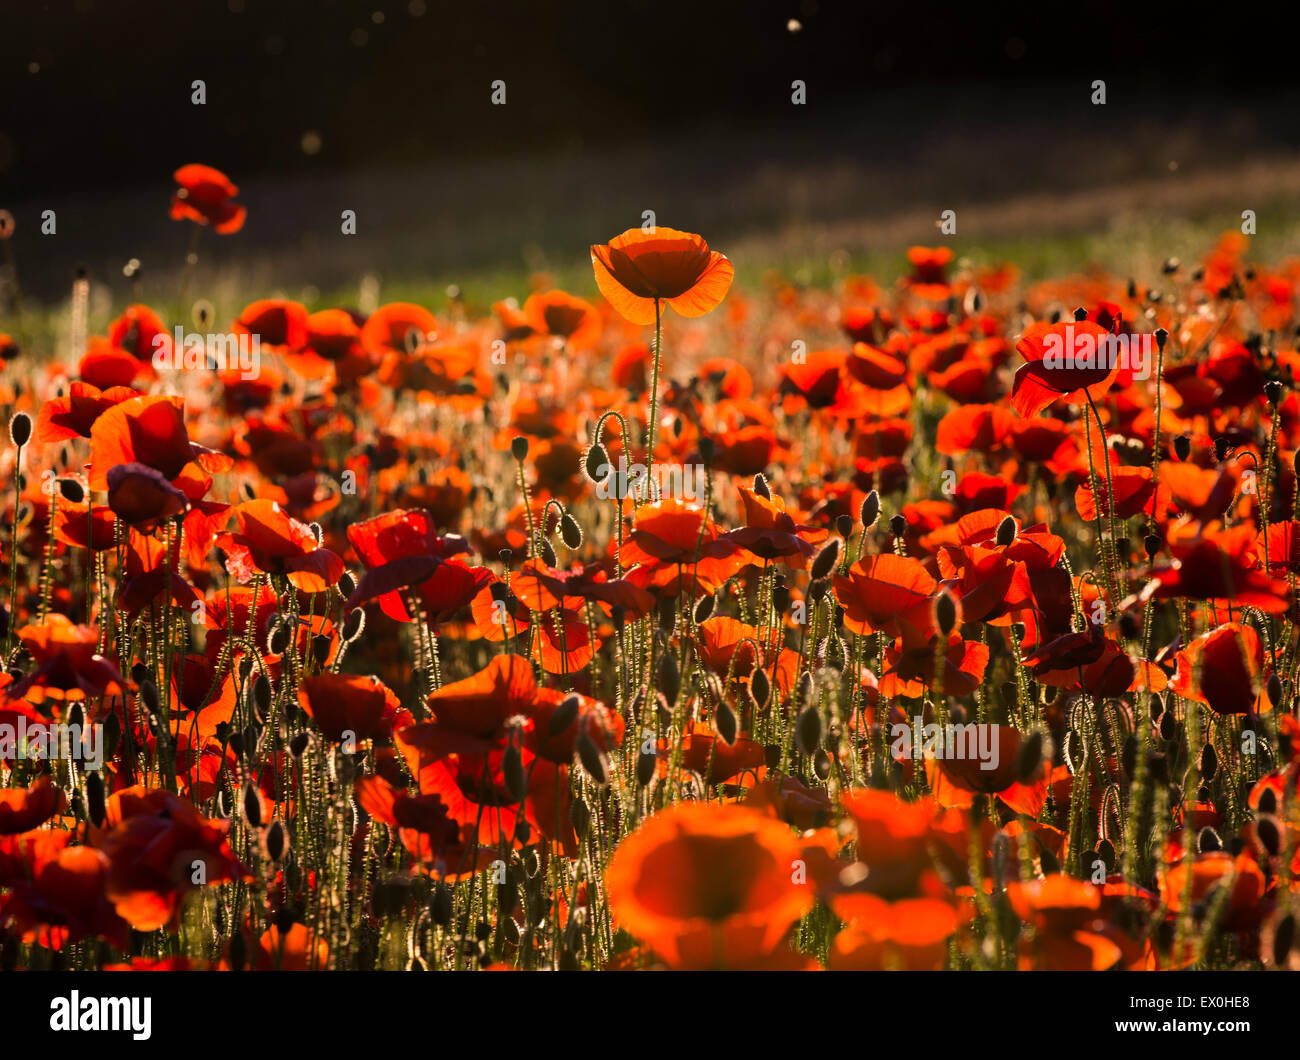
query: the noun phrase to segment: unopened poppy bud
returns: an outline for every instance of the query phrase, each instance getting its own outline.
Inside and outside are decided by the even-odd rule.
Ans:
[[[102,778],[98,772],[88,772],[86,776],[86,808],[87,818],[94,827],[101,827],[106,817],[105,789]]]
[[[1218,769],[1218,756],[1213,744],[1206,744],[1202,749],[1198,758],[1198,771],[1201,777],[1207,782],[1213,781]]]
[[[522,802],[527,792],[527,782],[520,751],[516,745],[510,744],[504,751],[502,761],[502,773],[506,788],[516,804]]]
[[[867,494],[862,503],[860,511],[860,520],[865,530],[873,528],[879,516],[880,510],[880,499],[877,491],[873,489]]]
[[[838,562],[841,548],[841,539],[833,536],[819,551],[814,559],[810,571],[810,577],[814,580],[826,578],[835,568]]]
[[[241,804],[244,818],[249,827],[256,829],[262,826],[261,804],[258,787],[251,781],[245,785]]]
[[[157,685],[150,677],[139,684],[140,699],[151,717],[159,715],[161,710],[161,704]]]
[[[575,550],[581,546],[583,538],[583,533],[579,524],[567,511],[561,518],[560,527],[560,533],[565,546],[571,550]]]
[[[1290,954],[1295,945],[1296,933],[1296,916],[1291,913],[1287,913],[1277,921],[1273,930],[1271,949],[1274,967],[1284,968],[1288,967]]]
[[[606,756],[596,745],[588,733],[584,730],[580,735],[577,742],[577,748],[581,764],[593,782],[601,787],[608,782],[608,768]]]
[[[598,443],[592,445],[587,451],[584,461],[584,468],[586,476],[594,483],[599,483],[609,476],[612,471],[608,454],[603,445]]]
[[[340,576],[337,586],[338,591],[345,599],[351,596],[356,587],[356,582],[354,577],[351,572],[345,570]]]
[[[301,758],[306,751],[309,740],[309,734],[304,731],[294,735],[289,744],[289,748],[291,755],[295,758]]]
[[[283,824],[278,820],[273,822],[267,830],[266,839],[266,849],[269,860],[273,862],[281,861],[288,847],[287,833]]]
[[[1154,337],[1157,344],[1158,350],[1163,351],[1168,341],[1168,331],[1163,328],[1157,328],[1154,333]]]
[[[716,450],[716,444],[713,438],[709,436],[704,436],[699,439],[698,446],[698,450],[701,461],[706,467],[712,465]]]
[[[271,685],[266,673],[259,673],[253,683],[253,699],[254,705],[260,717],[265,717],[270,708],[273,694]]]
[[[905,517],[900,513],[891,517],[890,524],[891,533],[897,538],[903,536],[907,530],[907,522]]]
[[[716,596],[709,594],[702,597],[696,604],[693,615],[694,621],[697,625],[706,621],[712,614],[716,604]]]
[[[949,592],[943,590],[935,597],[934,614],[936,625],[942,635],[947,637],[957,625],[958,617],[958,610],[957,603]]]
[[[1273,790],[1266,788],[1262,790],[1258,800],[1257,809],[1258,813],[1262,815],[1271,815],[1276,813],[1277,807],[1277,800],[1276,795]]]
[[[553,713],[548,725],[547,736],[552,738],[567,730],[577,720],[580,704],[580,698],[576,693],[565,697]]]
[[[515,436],[511,442],[511,451],[512,455],[516,461],[523,462],[527,457],[529,450],[529,443],[527,438],[523,436]]]
[[[850,516],[846,514],[842,514],[837,516],[835,521],[836,531],[841,538],[848,539],[852,533],[852,520]]]
[[[9,423],[9,432],[12,443],[16,447],[25,446],[30,439],[32,432],[32,422],[30,416],[25,412],[20,411],[14,414]]]
[[[820,713],[815,705],[809,705],[799,715],[796,721],[796,745],[802,754],[810,757],[816,750],[819,745],[822,734],[822,721]]]
[[[1270,674],[1266,682],[1266,691],[1270,704],[1275,708],[1281,707],[1283,696],[1283,686],[1280,677],[1276,671]]]
[[[808,585],[807,596],[810,601],[815,604],[819,603],[825,596],[829,589],[829,581],[823,578],[819,580],[813,581]]]
[[[760,668],[756,668],[750,682],[750,689],[757,706],[762,707],[767,704],[771,689],[770,681],[766,673]]]
[[[791,594],[789,588],[783,585],[775,585],[772,590],[772,605],[778,614],[783,614],[789,609],[791,602]]]
[[[675,706],[680,690],[681,683],[680,672],[676,659],[670,652],[662,656],[658,668],[658,686],[670,706]]]
[[[572,803],[570,811],[570,822],[573,826],[576,837],[580,841],[584,840],[588,832],[591,820],[591,812],[585,801],[580,798],[575,798]]]
[[[85,498],[85,491],[81,483],[74,479],[62,478],[58,480],[60,493],[65,499],[74,504],[81,504]]]
[[[557,567],[557,557],[553,547],[546,538],[542,538],[540,544],[539,552],[543,563],[548,567]]]
[[[1275,856],[1279,853],[1281,846],[1281,836],[1274,817],[1262,816],[1255,821],[1255,833],[1261,844],[1270,856]]]
[[[654,777],[657,761],[657,755],[653,752],[639,754],[636,765],[636,775],[637,783],[643,787],[649,784]]]
[[[1015,539],[1017,531],[1016,523],[1013,516],[1008,515],[999,523],[996,534],[996,545],[1003,548],[1008,547]]]
[[[1214,438],[1214,449],[1217,460],[1221,462],[1225,460],[1229,453],[1231,448],[1231,443],[1227,437],[1221,435]]]
[[[813,682],[811,674],[806,670],[799,677],[796,688],[796,702],[800,704],[807,703],[812,695],[813,687]]]
[[[1199,831],[1196,842],[1198,853],[1208,853],[1222,850],[1222,840],[1213,828],[1206,826]]]
[[[1179,435],[1174,438],[1174,450],[1175,454],[1180,461],[1185,461],[1189,458],[1191,449],[1191,441],[1188,435]]]
[[[759,473],[754,476],[753,483],[753,488],[754,492],[765,499],[770,500],[772,495],[766,479],[763,474]]]
[[[729,746],[735,743],[738,732],[738,725],[736,715],[729,705],[724,701],[719,703],[715,715],[715,726],[719,736],[725,744]]]

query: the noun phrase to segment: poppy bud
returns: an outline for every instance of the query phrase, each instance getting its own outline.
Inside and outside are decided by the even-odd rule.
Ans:
[[[1231,449],[1231,444],[1228,438],[1222,435],[1214,438],[1214,449],[1217,460],[1221,462],[1225,460]]]
[[[1283,392],[1283,387],[1281,382],[1277,380],[1271,380],[1265,384],[1264,391],[1269,402],[1275,409],[1280,402]]]
[[[1097,859],[1101,861],[1108,874],[1114,871],[1116,864],[1116,851],[1113,843],[1108,838],[1101,838],[1093,849]]]
[[[348,643],[352,643],[359,638],[365,627],[365,613],[363,609],[357,608],[348,613],[344,621],[342,633],[343,640]]]
[[[1158,720],[1157,726],[1161,739],[1168,741],[1172,741],[1175,737],[1177,733],[1177,723],[1171,711],[1165,711]]]
[[[819,711],[815,705],[810,705],[801,712],[796,720],[796,745],[802,754],[810,757],[819,746],[822,734],[822,719]]]
[[[1153,560],[1160,550],[1162,545],[1162,541],[1159,533],[1150,533],[1144,537],[1144,547],[1149,560]]]
[[[100,827],[103,823],[106,815],[105,790],[102,778],[98,772],[88,772],[86,776],[86,803],[87,818],[93,826]]]
[[[516,804],[522,802],[527,792],[527,781],[519,748],[512,744],[504,750],[502,761],[502,773],[506,788]]]
[[[584,840],[589,829],[591,818],[591,812],[584,800],[580,798],[575,798],[572,803],[570,811],[570,820],[576,836],[579,841]]]
[[[1277,799],[1273,790],[1266,788],[1261,793],[1257,807],[1258,813],[1262,815],[1272,815],[1276,813],[1277,807]]]
[[[725,744],[729,746],[735,743],[738,732],[738,725],[736,716],[730,705],[722,700],[715,711],[715,726],[719,736]]]
[[[847,540],[852,535],[852,520],[850,516],[846,514],[842,514],[836,517],[835,524],[837,534],[842,538]]]
[[[750,690],[757,705],[761,707],[766,706],[771,690],[770,681],[766,673],[760,667],[755,669],[750,681]]]
[[[1207,826],[1201,829],[1197,836],[1196,845],[1197,853],[1208,853],[1223,850],[1222,841],[1213,828]]]
[[[14,414],[9,423],[9,432],[12,443],[16,447],[24,447],[30,439],[32,432],[32,421],[28,414],[20,411]]]
[[[900,513],[891,517],[890,524],[891,532],[895,538],[902,537],[906,532],[907,528],[907,522],[905,517]]]
[[[639,754],[636,764],[636,775],[637,783],[643,787],[649,784],[654,777],[657,760],[657,755],[653,752]]]
[[[813,754],[813,770],[818,779],[823,781],[827,780],[830,775],[832,767],[832,761],[831,757],[826,750],[820,748]]]
[[[697,447],[701,461],[706,467],[711,466],[716,452],[716,444],[713,438],[709,436],[702,436],[699,440]]]
[[[301,758],[307,747],[309,740],[309,734],[304,731],[294,735],[289,744],[290,753],[295,758]]]
[[[567,511],[561,518],[560,527],[561,538],[568,549],[575,550],[581,546],[583,538],[583,533],[579,524]]]
[[[1188,435],[1179,435],[1174,438],[1174,450],[1175,454],[1180,461],[1185,461],[1189,458],[1191,449],[1191,441]]]
[[[1088,316],[1088,310],[1084,307],[1080,306],[1075,308],[1073,315],[1076,322],[1082,322],[1087,320]]]
[[[811,674],[806,670],[801,674],[796,687],[796,703],[802,704],[808,702],[812,694],[813,688],[813,682]]]
[[[1266,692],[1271,705],[1275,708],[1280,707],[1283,699],[1283,687],[1280,677],[1276,671],[1270,674],[1266,682]]]
[[[1276,856],[1280,850],[1280,833],[1274,818],[1267,816],[1260,816],[1255,823],[1255,832],[1261,844],[1270,856]]]
[[[140,682],[139,688],[140,698],[148,713],[154,717],[159,716],[161,709],[161,704],[157,686],[151,677]]]
[[[567,730],[577,720],[580,704],[579,695],[573,694],[565,697],[553,713],[549,723],[547,733],[548,739],[554,737]]]
[[[244,818],[249,827],[256,829],[261,827],[262,823],[261,812],[261,804],[258,790],[255,784],[251,781],[245,785],[242,801],[242,809]]]
[[[1296,916],[1292,913],[1288,913],[1277,921],[1273,931],[1271,951],[1274,965],[1278,967],[1288,967],[1290,954],[1295,945],[1296,933]]]
[[[1008,515],[999,523],[996,534],[996,543],[999,547],[1006,548],[1015,540],[1017,529],[1016,523],[1013,516]]]
[[[435,885],[429,900],[429,910],[431,919],[436,926],[444,927],[450,923],[453,910],[452,890],[445,882],[440,880]]]
[[[824,639],[819,655],[827,667],[837,671],[843,671],[847,663],[847,653],[843,642],[837,637],[829,636]]]
[[[337,586],[338,591],[345,599],[351,596],[356,587],[356,582],[354,577],[349,571],[345,570],[340,576]]]
[[[681,681],[679,668],[676,659],[670,652],[662,656],[658,668],[658,684],[670,706],[675,706],[680,691]]]
[[[270,708],[273,696],[273,692],[269,679],[265,673],[258,673],[254,680],[252,689],[254,706],[260,720],[264,719]]]
[[[1017,753],[1016,765],[1017,777],[1021,783],[1029,783],[1034,778],[1043,758],[1043,736],[1041,731],[1036,729],[1022,743]]]
[[[825,579],[821,579],[810,583],[808,587],[807,594],[808,599],[814,604],[819,604],[829,590],[829,581]]]
[[[947,590],[941,590],[935,598],[934,611],[936,625],[943,636],[948,636],[957,625],[958,617],[958,609],[956,601]]]
[[[85,498],[85,491],[81,483],[74,479],[62,478],[58,480],[60,493],[65,499],[74,504],[81,504]]]
[[[789,588],[782,584],[776,584],[772,590],[772,606],[778,614],[783,615],[790,608],[791,600],[791,594]]]
[[[604,480],[611,472],[608,453],[601,444],[595,443],[588,449],[584,459],[584,470],[587,477],[594,483],[598,483]]]
[[[695,607],[693,617],[695,624],[700,624],[707,620],[711,616],[716,604],[716,596],[709,594],[702,597],[697,603]]]
[[[515,436],[511,442],[511,453],[515,460],[522,463],[528,455],[529,449],[529,443],[527,438],[522,436]]]
[[[860,511],[860,520],[865,530],[870,530],[875,524],[880,514],[880,502],[878,492],[873,489],[867,494],[862,503]]]
[[[284,825],[277,819],[270,826],[266,835],[266,848],[269,860],[273,862],[279,862],[283,857],[288,846],[287,835]]]
[[[606,756],[596,745],[585,730],[578,736],[577,747],[580,761],[584,769],[597,786],[604,786],[608,780],[608,768]]]
[[[838,562],[841,548],[841,539],[833,536],[819,551],[814,559],[810,571],[810,579],[817,580],[825,578],[834,570]]]
[[[1201,777],[1207,782],[1212,781],[1217,772],[1218,764],[1217,752],[1212,744],[1205,744],[1198,757],[1198,771]]]
[[[557,557],[553,547],[546,538],[542,538],[540,544],[540,555],[543,562],[547,567],[553,568],[557,566]]]

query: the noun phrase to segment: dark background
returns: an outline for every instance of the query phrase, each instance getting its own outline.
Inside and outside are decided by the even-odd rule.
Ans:
[[[0,178],[9,194],[129,184],[198,157],[243,175],[493,155],[528,149],[578,149],[630,141],[719,122],[755,121],[789,109],[789,82],[801,77],[820,112],[859,105],[889,108],[891,91],[904,97],[919,86],[992,86],[1008,90],[1008,118],[1045,89],[1106,78],[1110,91],[1143,97],[1158,117],[1178,117],[1214,98],[1258,96],[1297,83],[1295,34],[1257,7],[1135,3],[933,4],[908,0],[861,3],[824,0],[613,0],[598,4],[507,0],[161,0],[5,0],[0,30]],[[508,106],[491,107],[489,85],[497,77],[508,83]],[[207,108],[192,106],[190,83],[207,81]],[[301,136],[318,133],[319,154],[304,154]],[[1294,137],[1298,118],[1272,133]],[[789,18],[801,20],[801,32],[787,31]]]

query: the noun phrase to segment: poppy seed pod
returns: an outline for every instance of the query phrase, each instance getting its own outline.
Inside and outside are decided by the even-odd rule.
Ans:
[[[1270,380],[1264,387],[1265,395],[1271,406],[1276,408],[1282,399],[1283,391],[1283,386],[1281,382],[1277,380]]]
[[[28,414],[20,411],[14,414],[9,421],[9,432],[12,443],[16,447],[24,447],[30,439],[32,432],[32,421]]]
[[[817,749],[820,743],[823,729],[821,715],[815,705],[809,705],[798,716],[795,729],[796,745],[800,752],[807,756],[811,756]]]
[[[1155,532],[1145,535],[1144,542],[1144,548],[1149,560],[1154,559],[1159,552],[1162,546],[1162,540],[1159,534]]]
[[[597,443],[588,448],[584,458],[583,467],[586,477],[594,483],[599,483],[609,476],[612,470],[607,450],[601,444]]]
[[[702,597],[695,606],[693,616],[694,621],[697,625],[706,621],[713,613],[716,603],[716,597],[711,594]]]
[[[515,460],[521,463],[526,459],[529,451],[529,443],[527,438],[523,436],[516,436],[512,439],[510,447],[512,455]]]
[[[1082,322],[1088,320],[1088,311],[1084,306],[1079,306],[1073,311],[1073,315],[1076,322]]]
[[[860,520],[865,530],[869,530],[873,528],[880,514],[880,499],[877,491],[873,489],[865,496],[860,509]]]
[[[570,513],[566,512],[561,518],[560,527],[561,538],[567,548],[574,551],[581,546],[583,539],[583,533],[580,526]]]
[[[833,536],[818,552],[811,566],[810,573],[810,578],[815,581],[826,578],[835,568],[839,559],[841,547],[841,539]]]
[[[936,625],[943,636],[948,636],[956,626],[958,622],[958,606],[956,601],[948,591],[944,590],[935,596],[934,613]]]
[[[1189,458],[1191,450],[1191,441],[1188,435],[1184,434],[1175,436],[1174,441],[1174,450],[1175,454],[1179,460],[1184,462]]]

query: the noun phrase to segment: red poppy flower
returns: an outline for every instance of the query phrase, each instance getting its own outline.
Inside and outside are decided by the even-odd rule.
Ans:
[[[1085,392],[1095,401],[1108,389],[1119,367],[1118,360],[1111,355],[1112,335],[1092,321],[1069,321],[1051,325],[1043,323],[1033,324],[1015,346],[1026,362],[1016,373],[1011,399],[1012,406],[1025,418],[1035,416],[1060,398],[1071,398]]]
[[[188,219],[200,224],[211,225],[217,233],[226,234],[237,232],[243,226],[246,216],[246,208],[232,201],[239,189],[224,174],[214,168],[200,164],[188,164],[175,171],[174,178],[179,187],[171,199],[171,219]]]
[[[706,314],[722,301],[731,285],[735,270],[729,260],[719,252],[711,251],[703,237],[659,226],[650,230],[630,229],[611,240],[608,245],[592,245],[591,255],[596,281],[601,293],[620,314],[634,324],[653,324],[656,319],[656,303],[661,300],[685,317],[697,317]]]
[[[64,793],[52,783],[49,777],[39,777],[27,788],[0,789],[0,836],[19,834],[33,830],[62,810],[66,803]]]
[[[333,551],[322,547],[311,529],[286,514],[271,500],[253,500],[236,506],[230,510],[236,521],[237,530],[216,535],[216,543],[227,552],[227,570],[237,579],[244,582],[251,580],[257,571],[284,576],[296,587],[304,592],[320,592],[337,583],[344,570],[343,562]]]
[[[161,523],[184,511],[189,505],[185,494],[175,487],[157,470],[140,463],[116,465],[109,470],[107,477],[108,505],[114,514],[129,526],[142,533],[150,533]]]
[[[1232,621],[1196,638],[1176,655],[1177,668],[1170,687],[1179,695],[1207,705],[1217,714],[1253,714],[1272,709],[1264,688],[1267,675],[1262,641],[1253,626]]]
[[[121,694],[126,690],[127,682],[113,662],[99,654],[99,631],[92,627],[75,625],[64,616],[56,613],[49,616],[44,623],[25,626],[17,631],[20,640],[36,664],[28,675],[4,691],[13,698],[24,697],[35,704],[47,699],[61,701]]]
[[[393,720],[400,708],[400,703],[395,693],[376,678],[327,673],[303,678],[298,695],[300,706],[315,722],[323,735],[333,743],[351,741],[354,745],[364,741],[387,736],[391,731]]]
[[[845,625],[859,633],[885,632],[895,636],[900,635],[900,623],[924,627],[928,624],[929,599],[938,587],[934,578],[918,560],[891,554],[885,554],[863,558],[851,566],[847,575],[834,574],[833,583],[836,597],[845,610]]]

